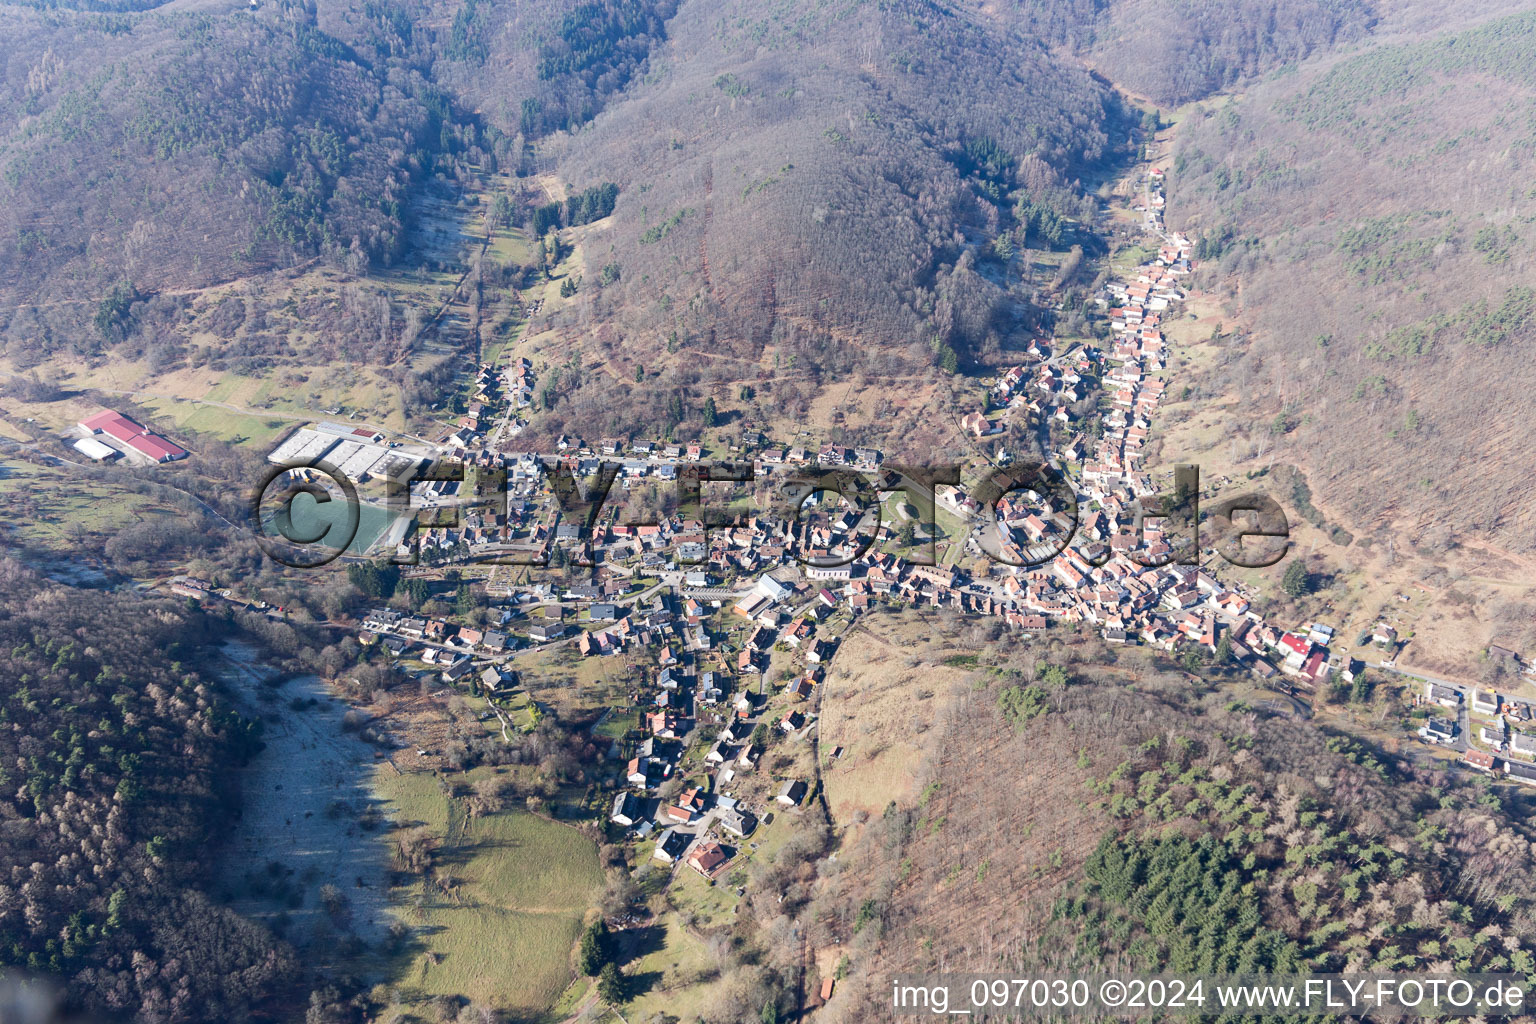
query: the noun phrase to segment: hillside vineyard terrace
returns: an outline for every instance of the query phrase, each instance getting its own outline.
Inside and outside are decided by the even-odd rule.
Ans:
[[[1136,503],[1134,543],[1119,552],[1142,567],[1198,563],[1204,530],[1207,545],[1233,565],[1255,569],[1275,565],[1288,550],[1289,522],[1278,502],[1257,491],[1222,500],[1201,520],[1198,465],[1176,465],[1172,493],[1140,497]],[[962,470],[958,464],[932,465],[888,465],[875,474],[844,468],[795,469],[767,474],[776,481],[776,497],[769,512],[793,529],[809,503],[823,495],[837,495],[852,507],[861,541],[839,552],[810,556],[788,549],[800,564],[824,569],[850,564],[870,550],[882,525],[880,493],[903,492],[925,537],[909,560],[916,565],[936,565],[936,492],[939,485],[961,486]],[[293,567],[319,567],[339,556],[355,538],[360,520],[358,488],[335,465],[322,461],[307,465],[276,466],[264,476],[251,498],[251,520],[262,548],[275,560]],[[1043,463],[1024,461],[991,472],[966,489],[983,531],[990,528],[1003,542],[985,555],[996,562],[1022,569],[1045,565],[1062,553],[1077,535],[1080,524],[1078,498],[1061,471]],[[505,468],[479,469],[474,502],[412,509],[413,485],[466,480],[464,464],[439,460],[387,481],[387,511],[392,521],[415,512],[419,527],[454,528],[471,508],[505,515],[508,477]],[[539,460],[564,524],[575,524],[581,551],[572,564],[591,568],[590,543],[621,465],[603,460],[586,479],[578,478],[569,459]],[[760,479],[751,462],[702,461],[678,465],[674,486],[678,520],[696,522],[707,552],[708,531],[733,525],[735,514],[702,500],[704,482],[747,484]],[[1056,527],[1050,545],[1012,546],[998,509],[1005,498],[1022,498],[1047,512]],[[321,530],[302,533],[292,524],[291,503],[303,492],[320,504],[341,500],[344,515]],[[479,555],[475,560],[487,564],[547,566],[551,560],[547,545],[541,554],[510,552]],[[1154,555],[1145,550],[1147,520],[1160,521],[1167,550]],[[417,564],[415,543],[389,557],[395,564]],[[1115,554],[1108,543],[1086,560],[1097,568]],[[619,524],[625,527],[657,526],[658,518],[637,516]],[[280,482],[276,515],[269,515],[272,485]],[[678,554],[678,564],[699,564],[705,559]],[[275,525],[281,539],[265,534],[262,524]]]

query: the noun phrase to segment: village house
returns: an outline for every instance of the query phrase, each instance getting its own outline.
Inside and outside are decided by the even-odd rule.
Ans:
[[[1536,759],[1536,737],[1521,731],[1516,730],[1509,734],[1509,752],[1527,760]]]
[[[1454,688],[1434,683],[1426,683],[1426,697],[1431,702],[1446,707],[1455,708],[1460,706],[1462,699],[1461,693]]]
[[[632,794],[628,793],[615,794],[610,820],[616,824],[627,827],[633,825],[640,815],[640,807],[638,799]]]
[[[650,769],[652,758],[639,756],[630,759],[626,766],[626,782],[641,787],[648,787],[650,776]]]
[[[1527,764],[1519,761],[1505,760],[1503,764],[1506,777],[1512,780],[1525,785],[1536,785],[1536,765]]]
[[[754,832],[757,826],[757,819],[753,814],[737,806],[723,808],[717,812],[716,821],[724,831],[739,838],[745,838]]]
[[[668,827],[658,839],[653,854],[654,858],[665,863],[673,863],[685,853],[694,838],[691,834],[679,831],[674,827]]]
[[[965,415],[961,420],[961,428],[978,438],[987,436],[993,432],[993,426],[987,419],[984,413],[977,411]]]
[[[711,877],[729,860],[721,845],[712,841],[705,841],[695,845],[687,855],[686,862],[700,874],[707,878]]]
[[[695,816],[691,809],[674,805],[666,805],[661,814],[661,819],[679,824],[690,824]]]
[[[533,622],[528,626],[526,631],[530,639],[537,643],[545,643],[559,638],[565,634],[566,628],[564,623],[556,622]]]
[[[776,797],[777,802],[789,806],[796,806],[802,801],[807,791],[806,783],[800,780],[789,780],[782,784]]]
[[[1463,757],[1463,763],[1472,768],[1487,773],[1492,773],[1497,762],[1493,756],[1486,752],[1468,748]]]
[[[1439,744],[1452,743],[1459,730],[1455,722],[1447,719],[1435,718],[1429,718],[1418,731],[1419,736],[1429,742]]]
[[[806,652],[806,661],[810,664],[820,664],[830,659],[836,648],[834,642],[819,640],[814,641]]]

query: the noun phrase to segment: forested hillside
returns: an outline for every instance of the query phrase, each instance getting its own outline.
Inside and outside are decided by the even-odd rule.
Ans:
[[[879,1021],[891,977],[961,969],[1010,973],[1309,971],[1428,970],[1532,970],[1531,909],[1519,896],[1532,884],[1532,843],[1516,808],[1463,777],[1390,759],[1352,739],[1199,692],[1184,675],[1145,666],[1060,668],[1026,659],[984,668],[922,742],[929,755],[918,796],[869,819],[857,844],[824,869],[833,884],[817,901],[815,944],[836,946],[846,977],[824,1014],[830,1021]]]
[[[278,4],[252,12],[111,14],[0,9],[0,61],[8,70],[0,98],[0,305],[7,310],[14,342],[50,351],[78,335],[115,287],[143,293],[193,288],[306,259],[323,251],[357,253],[383,263],[401,254],[407,238],[402,212],[411,183],[427,168],[438,146],[447,102],[403,68],[389,75],[319,29],[303,6]]]
[[[1212,391],[1241,395],[1250,426],[1239,429],[1252,453],[1269,445],[1275,456],[1305,465],[1319,504],[1370,530],[1396,525],[1430,550],[1475,537],[1528,552],[1536,535],[1536,505],[1526,484],[1530,460],[1526,425],[1535,375],[1527,354],[1536,330],[1536,233],[1531,215],[1530,156],[1535,149],[1536,13],[1526,12],[1453,35],[1378,49],[1266,83],[1230,106],[1200,114],[1183,129],[1171,176],[1170,223],[1200,238],[1205,280],[1231,290],[1254,325],[1251,340],[1230,347]]]
[[[956,370],[1000,352],[1040,319],[1040,282],[1023,254],[1095,246],[1079,181],[1127,150],[1133,119],[1110,89],[1027,35],[962,7],[916,0],[883,5],[796,0],[730,17],[707,5],[598,0],[569,9],[551,4],[281,3],[254,8],[136,13],[6,8],[0,113],[11,127],[0,138],[0,307],[7,353],[23,367],[57,351],[89,359],[112,347],[162,373],[184,365],[250,368],[338,359],[399,366],[425,321],[367,285],[341,295],[341,310],[303,301],[266,272],[323,256],[323,268],[353,277],[394,264],[448,270],[413,211],[433,203],[453,209],[500,170],[522,178],[509,219],[534,235],[598,220],[581,238],[580,297],[548,324],[586,352],[653,370],[652,400],[619,407],[599,379],[573,373],[551,385],[561,419],[587,430],[664,430],[678,425],[668,406],[704,372],[728,379],[758,376],[768,363],[813,395],[827,377],[856,367],[889,375]],[[602,199],[548,223],[530,197],[557,187],[601,190]],[[475,284],[491,295],[549,269],[534,263],[482,267]],[[250,283],[233,297],[199,291],[238,278]]]
[[[1382,13],[1366,0],[1184,5],[1083,0],[978,7],[933,1],[786,0],[740,12],[673,0],[589,0],[583,4],[329,0],[312,5],[283,1],[198,9],[105,3],[15,5],[0,12],[0,124],[0,317],[7,353],[24,366],[53,351],[88,357],[111,345],[160,374],[184,365],[261,370],[339,360],[392,368],[405,416],[434,404],[405,370],[430,322],[371,281],[330,300],[306,300],[263,274],[322,256],[325,269],[354,278],[395,265],[456,274],[414,213],[430,205],[469,208],[497,172],[515,173],[508,218],[557,259],[580,246],[560,307],[539,324],[586,364],[545,383],[555,409],[539,426],[596,433],[690,431],[702,407],[701,383],[732,387],[769,373],[782,386],[759,397],[765,409],[803,416],[830,383],[859,373],[934,388],[955,371],[983,367],[1058,314],[1079,331],[1076,272],[1099,245],[1086,195],[1116,158],[1131,152],[1141,118],[1104,81],[1173,105],[1369,39],[1376,30],[1409,31],[1434,15],[1418,2]],[[472,286],[489,301],[505,298],[554,267],[527,260],[479,266]],[[548,220],[539,207],[600,186],[610,188],[599,210]],[[190,294],[238,278],[252,283],[242,296]],[[615,404],[611,393],[641,376],[649,385],[639,399]],[[1263,86],[1277,95],[1313,73]],[[547,228],[585,229],[549,242]]]
[[[1273,69],[1366,37],[1376,25],[1378,4],[1368,0],[1249,0],[1245,2],[1158,0],[1125,3],[1117,0],[1051,0],[1041,3],[1019,1],[1013,11],[1027,31],[1075,49],[1115,83],[1161,104],[1175,105],[1212,94]]]
[[[812,387],[857,369],[895,376],[937,366],[952,371],[1015,342],[1039,319],[1038,286],[1013,253],[1094,243],[1070,225],[1092,209],[1074,185],[1123,150],[1132,123],[1111,91],[1032,42],[958,8],[908,0],[888,5],[786,3],[727,17],[704,5],[684,5],[668,24],[667,41],[649,53],[650,73],[576,135],[552,140],[547,150],[564,182],[617,181],[621,187],[612,220],[584,236],[591,297],[559,326],[593,334],[597,353],[623,366],[666,367],[652,387],[618,407],[599,380],[575,395],[566,413],[588,430],[657,430],[676,425],[661,406],[676,389],[702,379],[755,379],[760,361]]]
[[[450,23],[446,33],[437,33],[435,76],[513,142],[509,151],[520,161],[528,154],[525,144],[556,130],[578,130],[629,84],[668,34],[667,22],[678,8],[677,0],[588,0],[573,4],[538,0],[515,3],[504,0],[468,0],[434,6],[439,16]]]
[[[1068,3],[986,9],[922,0],[882,4],[789,0],[740,13],[676,0],[593,0],[580,4],[277,2],[251,9],[5,8],[0,148],[0,293],[6,351],[23,366],[58,350],[86,357],[112,345],[163,373],[185,364],[259,369],[339,359],[397,367],[410,357],[424,321],[366,286],[334,308],[295,303],[286,286],[261,275],[317,257],[342,274],[437,262],[416,211],[428,185],[455,202],[478,176],[511,170],[526,182],[511,219],[541,236],[549,226],[528,196],[609,185],[602,208],[552,225],[583,230],[574,299],[545,324],[605,373],[570,372],[548,384],[557,411],[541,427],[599,433],[686,431],[702,406],[700,383],[733,384],[770,373],[783,387],[760,400],[798,415],[849,373],[934,382],[955,371],[988,364],[1051,317],[1049,306],[1075,313],[1074,270],[1098,245],[1085,192],[1130,145],[1140,117],[1066,51],[1075,49],[1115,80],[1169,102],[1220,88],[1365,32],[1370,10],[1298,0],[1213,9],[1195,20],[1158,6]],[[541,270],[535,263],[482,268],[476,286],[494,291]],[[243,296],[196,299],[188,292],[239,278],[253,282]],[[639,400],[615,404],[611,391],[640,374],[651,384]],[[432,403],[401,378],[402,404],[411,413]],[[1037,270],[1030,250],[1064,254]]]
[[[69,979],[71,998],[98,1016],[135,1014],[144,1021],[176,1022],[242,1019],[300,976],[292,954],[266,931],[204,897],[205,851],[230,809],[219,782],[223,772],[253,751],[255,728],[222,705],[215,687],[193,669],[211,627],[199,617],[165,604],[48,584],[8,559],[0,564],[6,594],[0,605],[0,644],[7,652],[4,687],[0,689],[0,953],[0,962]]]
[[[301,424],[347,419],[364,434],[497,464],[497,451],[554,451],[557,437],[702,440],[712,456],[759,429],[776,445],[863,444],[933,463],[995,426],[994,452],[1081,430],[1094,458],[1178,460],[1170,425],[1303,499],[1344,541],[1536,548],[1527,422],[1536,385],[1536,13],[1510,0],[1476,0],[1478,21],[1431,0],[762,0],[35,0],[0,6],[0,429],[8,437],[6,550],[98,580],[100,591],[61,586],[0,558],[0,966],[64,980],[93,1017],[167,1023],[297,1018],[318,979],[308,1024],[351,1024],[406,1003],[440,1020],[481,1018],[460,978],[517,968],[500,944],[442,935],[431,914],[506,918],[543,943],[551,1021],[688,982],[699,1020],[770,1020],[834,970],[842,982],[816,1024],[888,1019],[883,987],[898,971],[1536,970],[1532,797],[1328,730],[1325,721],[1396,730],[1405,696],[1374,704],[1365,675],[1349,713],[1259,690],[1228,661],[1252,577],[1222,575],[1204,643],[1179,642],[1184,671],[1112,625],[1156,595],[1107,579],[1048,593],[1028,576],[1015,601],[1056,619],[1015,634],[975,560],[968,523],[945,512],[945,553],[973,582],[891,584],[936,608],[888,615],[832,583],[774,604],[798,617],[748,634],[729,604],[780,556],[686,590],[653,547],[607,545],[593,592],[458,562],[504,524],[482,522],[409,575],[338,563],[325,575],[282,572],[239,525],[268,453]],[[323,969],[205,893],[208,849],[238,808],[225,780],[260,745],[259,727],[229,710],[209,668],[212,645],[241,631],[292,672],[315,670],[352,701],[340,722],[371,741],[348,766],[402,772],[398,866],[412,897],[341,878],[404,913],[372,952],[413,963],[403,1001],[391,972],[315,978],[364,946],[360,929]],[[602,900],[626,959],[567,990],[571,944],[599,876],[483,904],[458,842],[515,797],[554,831],[596,824],[576,845],[610,874]],[[652,849],[630,834],[626,782],[669,802],[657,822],[693,821],[720,780],[761,787],[763,822],[725,874],[672,865],[708,901],[735,890],[717,918],[666,903]],[[1196,239],[1195,270],[1167,256],[1165,315],[1117,312],[1119,329],[1173,355],[1155,386],[1121,361],[1105,314],[1160,245],[1144,160],[1177,119],[1166,222]],[[164,466],[86,465],[74,423],[107,405],[186,442],[191,458]],[[732,776],[715,776],[706,729],[737,687],[763,698],[791,681],[802,711],[758,701]],[[1367,608],[1345,571],[1313,590],[1317,555],[1268,621],[1289,628]],[[1054,351],[1014,412],[958,422],[1035,339]],[[698,706],[651,701],[651,643],[720,678]],[[643,725],[685,749],[659,776],[629,757]],[[572,549],[529,522],[546,496],[520,490],[515,518],[559,566]],[[508,891],[522,886],[526,846],[490,838]],[[855,691],[833,643],[879,645]],[[1105,410],[1151,414],[1167,385],[1173,412],[1152,429]],[[1419,581],[1414,609],[1472,600]],[[177,572],[194,600],[145,596]],[[578,657],[630,633],[623,658]],[[442,825],[416,824],[419,781]],[[808,798],[794,809],[772,793],[800,780]],[[602,960],[603,923],[578,954]],[[902,551],[919,539],[901,503]],[[1499,641],[1530,639],[1529,614]]]

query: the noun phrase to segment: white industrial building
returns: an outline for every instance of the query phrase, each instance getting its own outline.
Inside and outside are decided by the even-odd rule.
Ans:
[[[360,445],[355,445],[355,450],[344,458],[333,452],[332,459],[337,465],[343,475],[355,481],[367,479],[374,466],[389,454],[389,449],[374,445]]]
[[[426,460],[422,457],[403,453],[397,450],[389,452],[374,464],[371,470],[371,475],[373,479],[395,478],[407,473]]]
[[[324,457],[338,442],[337,436],[327,434],[322,434],[307,428],[302,428],[293,434],[268,456],[269,461],[278,465],[311,465]]]
[[[95,461],[109,461],[118,457],[121,453],[115,449],[91,437],[87,437],[73,441],[73,447],[82,454]]]
[[[376,444],[383,441],[385,435],[369,428],[356,427],[351,425],[325,421],[317,424],[313,429],[317,432],[359,441]]]
[[[419,455],[379,443],[384,435],[364,430],[356,430],[332,423],[322,423],[313,428],[305,427],[295,432],[268,456],[269,461],[277,465],[312,466],[323,459],[338,470],[340,474],[355,483],[394,476],[407,472],[424,460]]]

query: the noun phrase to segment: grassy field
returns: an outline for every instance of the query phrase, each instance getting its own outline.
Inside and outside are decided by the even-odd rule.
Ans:
[[[155,398],[143,400],[142,404],[159,414],[160,422],[173,425],[178,430],[189,430],[211,435],[229,443],[240,444],[248,442],[262,446],[272,446],[279,436],[294,426],[294,421],[283,418],[274,418],[238,412],[191,401]]]
[[[488,255],[504,264],[525,264],[534,260],[535,256],[534,248],[525,228],[498,228],[498,230],[488,249]]]
[[[67,549],[92,540],[101,541],[129,525],[154,515],[186,515],[146,496],[109,484],[72,480],[26,463],[0,459],[0,492],[10,513],[5,519],[13,524],[20,539],[50,547]]]
[[[41,367],[47,377],[75,394],[52,403],[8,399],[3,407],[10,416],[35,419],[42,429],[63,430],[105,405],[116,407],[129,401],[152,411],[152,425],[173,434],[190,430],[229,442],[265,446],[302,421],[323,418],[339,409],[338,417],[353,413],[365,421],[396,430],[404,426],[397,388],[380,377],[377,369],[342,365],[275,366],[258,377],[200,367],[155,374],[145,363],[118,361],[92,368],[61,360]]]
[[[412,1002],[443,994],[461,994],[479,1003],[533,1016],[549,1009],[571,983],[570,951],[578,935],[584,913],[602,883],[595,844],[575,830],[515,809],[470,821],[462,801],[445,795],[431,774],[380,775],[378,787],[402,827],[426,826],[440,839],[435,865],[453,883],[429,894],[421,881],[393,893],[398,915],[414,929],[423,946],[398,965],[393,981]]]
[[[821,748],[824,755],[842,745],[842,756],[822,771],[827,799],[835,821],[852,822],[858,812],[877,816],[890,800],[907,803],[915,796],[923,748],[921,736],[944,712],[956,690],[971,673],[964,665],[945,665],[946,651],[926,640],[930,632],[918,616],[876,617],[847,637],[824,684],[821,707]]]
[[[529,691],[535,699],[555,705],[563,713],[577,716],[591,714],[615,702],[622,704],[625,693],[622,682],[626,667],[639,661],[650,662],[651,658],[637,658],[629,653],[606,657],[582,657],[570,643],[520,658],[517,667],[533,688]]]
[[[1111,258],[1110,263],[1115,272],[1123,277],[1129,275],[1133,270],[1157,255],[1157,250],[1140,245],[1133,245],[1116,252]]]
[[[708,982],[719,965],[704,943],[685,926],[676,913],[668,913],[659,919],[648,929],[655,938],[650,949],[629,963],[625,969],[632,991],[645,988],[622,1006],[623,1018],[633,1021],[650,1021],[657,1013],[665,1013],[671,1018],[690,1020],[703,1011],[709,993]]]

